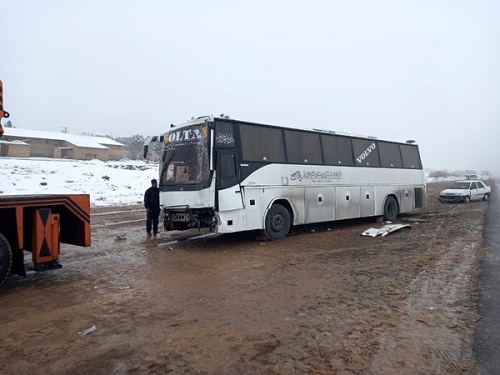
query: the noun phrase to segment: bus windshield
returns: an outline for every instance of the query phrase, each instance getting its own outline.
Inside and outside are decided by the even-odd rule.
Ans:
[[[197,184],[208,180],[210,176],[209,165],[208,134],[208,127],[205,125],[194,125],[178,130],[171,131],[164,143],[160,164],[160,185],[174,185]]]

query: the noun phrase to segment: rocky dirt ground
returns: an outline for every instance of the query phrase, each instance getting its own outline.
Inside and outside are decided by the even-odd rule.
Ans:
[[[297,228],[294,234],[281,241],[257,241],[249,234],[215,236],[204,232],[163,233],[156,239],[146,240],[143,224],[144,211],[137,207],[101,208],[92,213],[93,246],[87,249],[68,246],[62,247],[61,270],[29,274],[26,278],[12,277],[1,287],[0,374],[237,374],[478,374],[472,353],[472,337],[479,318],[477,311],[479,265],[484,253],[483,230],[488,202],[479,201],[466,204],[440,204],[435,197],[447,183],[430,183],[428,187],[428,207],[420,213],[398,217],[398,222],[411,224],[412,229],[404,229],[384,237],[364,237],[360,235],[366,228],[383,226],[371,219],[345,221]],[[78,333],[95,325],[95,330],[85,336]],[[115,236],[124,234],[126,240],[116,240]]]

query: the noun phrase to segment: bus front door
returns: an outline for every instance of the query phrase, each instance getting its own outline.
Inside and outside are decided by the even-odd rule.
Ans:
[[[222,212],[230,210],[243,209],[243,202],[240,184],[240,180],[237,156],[235,151],[227,151],[219,151],[217,155],[217,165],[216,169],[217,177],[217,202],[218,210]]]

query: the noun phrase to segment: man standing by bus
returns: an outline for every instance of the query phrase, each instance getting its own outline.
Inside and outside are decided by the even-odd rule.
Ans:
[[[146,190],[144,197],[144,205],[147,211],[147,219],[146,226],[147,236],[151,238],[152,232],[153,229],[153,235],[156,236],[158,232],[158,220],[160,212],[160,208],[159,189],[157,186],[157,180],[152,178],[151,183],[151,187]]]

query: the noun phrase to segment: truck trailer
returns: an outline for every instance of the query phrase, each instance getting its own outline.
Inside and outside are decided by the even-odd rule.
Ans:
[[[9,274],[26,275],[24,263],[24,251],[31,251],[34,267],[36,271],[61,268],[59,261],[61,242],[78,246],[89,247],[91,243],[90,226],[90,198],[88,194],[71,194],[67,195],[44,195],[0,196],[0,286]]]
[[[79,246],[87,247],[91,246],[90,222],[90,196],[86,194],[48,195],[4,195],[0,194],[0,286],[10,274],[26,275],[24,260],[24,251],[32,252],[33,267],[36,271],[61,268],[59,261],[61,242]],[[2,118],[10,115],[3,109],[2,81],[0,81],[0,138],[4,132],[1,123]]]

